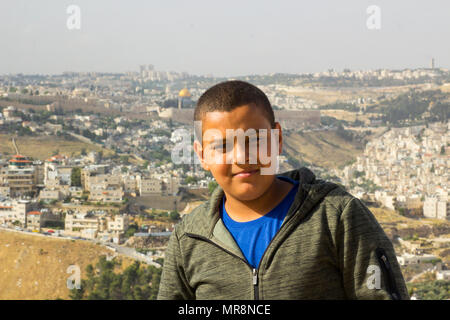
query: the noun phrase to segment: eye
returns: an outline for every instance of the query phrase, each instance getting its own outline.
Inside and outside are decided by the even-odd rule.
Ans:
[[[258,137],[253,137],[249,139],[249,143],[258,143],[260,142],[260,138]]]
[[[226,153],[227,149],[227,145],[225,142],[224,144],[220,144],[214,145],[212,147],[213,150],[217,152],[221,152]],[[229,149],[231,150],[233,147],[231,143]]]
[[[263,137],[254,137],[249,139],[249,143],[250,145],[252,144],[256,144],[258,147],[261,143],[265,142],[264,141]]]

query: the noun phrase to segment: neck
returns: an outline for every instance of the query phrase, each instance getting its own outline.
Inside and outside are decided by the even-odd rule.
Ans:
[[[226,198],[225,208],[229,216],[234,220],[240,222],[250,221],[258,218],[269,212],[279,204],[292,188],[292,184],[286,181],[276,178],[266,192],[261,195],[260,197],[252,200],[240,200],[226,193],[225,192]]]

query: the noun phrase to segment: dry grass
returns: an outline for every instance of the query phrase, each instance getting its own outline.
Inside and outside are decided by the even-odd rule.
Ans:
[[[0,299],[23,299],[27,300],[36,299],[54,299],[59,298],[68,299],[69,290],[66,283],[69,276],[66,269],[71,265],[79,265],[81,273],[81,278],[84,278],[85,269],[88,264],[95,265],[100,255],[110,255],[114,253],[104,247],[87,241],[59,239],[24,234],[11,231],[0,230]],[[120,269],[124,269],[134,261],[128,258],[121,257],[122,265]]]
[[[330,168],[336,168],[341,166],[356,158],[357,155],[362,154],[362,145],[358,143],[350,143],[341,138],[333,131],[322,131],[318,132],[293,133],[284,137],[284,143],[283,148],[286,153],[299,160],[306,161],[315,165]]]
[[[444,220],[428,218],[422,218],[418,220],[407,217],[401,215],[395,211],[389,209],[381,208],[377,208],[371,207],[370,209],[380,223],[393,223],[397,224],[400,228],[403,227],[409,227],[413,228],[420,227],[425,225],[429,226],[450,225],[450,222]]]
[[[343,121],[353,122],[356,120],[358,120],[368,124],[370,123],[370,117],[374,117],[376,115],[382,115],[380,114],[368,113],[362,114],[358,114],[358,112],[352,112],[344,110],[334,109],[321,109],[320,112],[322,116],[328,116],[333,117],[339,120],[345,120]]]
[[[16,143],[22,155],[42,160],[47,159],[53,155],[55,151],[59,150],[59,154],[70,156],[75,156],[80,154],[83,147],[87,153],[91,151],[103,151],[104,157],[113,154],[113,151],[108,149],[99,147],[94,145],[76,140],[66,140],[66,139],[53,136],[39,136],[35,137],[25,136],[20,137],[16,137]],[[0,134],[0,153],[7,153],[11,155],[16,154],[16,153],[11,140],[12,135],[4,134]]]

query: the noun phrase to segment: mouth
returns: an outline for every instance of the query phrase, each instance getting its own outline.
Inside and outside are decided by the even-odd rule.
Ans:
[[[238,173],[232,174],[233,177],[245,178],[254,175],[259,172],[259,169],[254,169],[256,170],[248,170],[242,171]]]

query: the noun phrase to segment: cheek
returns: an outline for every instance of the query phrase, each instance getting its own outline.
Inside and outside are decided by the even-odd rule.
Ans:
[[[212,175],[218,180],[223,180],[229,176],[230,165],[224,164],[215,164],[210,167]]]

